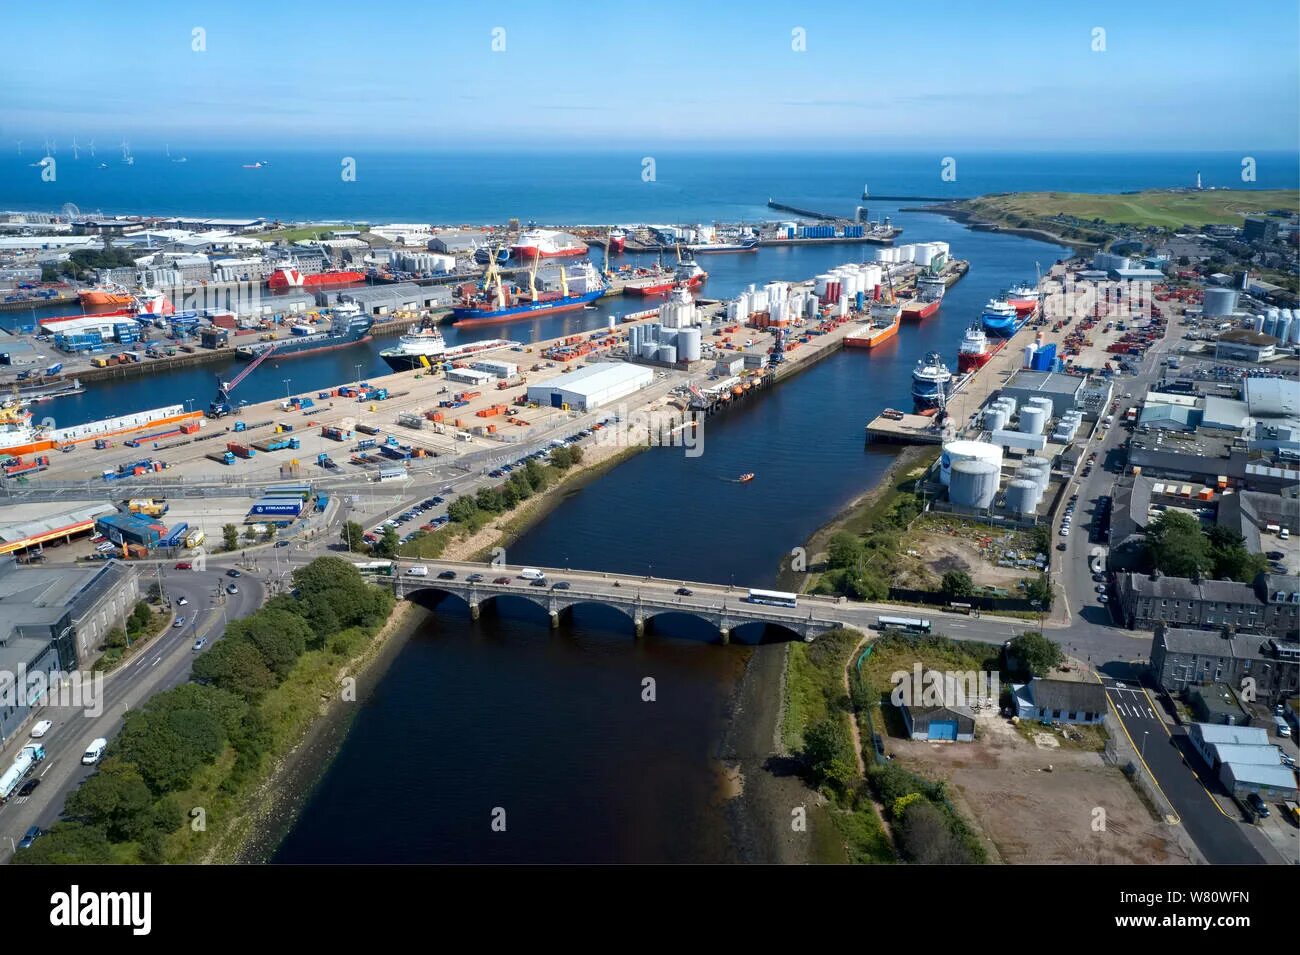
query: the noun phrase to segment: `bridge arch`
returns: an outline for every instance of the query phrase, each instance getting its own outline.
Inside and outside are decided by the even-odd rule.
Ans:
[[[805,638],[800,632],[785,624],[768,621],[748,621],[734,624],[730,632],[730,641],[755,646],[793,642],[803,642]]]
[[[578,599],[563,604],[558,611],[559,620],[572,623],[574,609],[580,607],[593,607],[612,614],[616,614],[625,620],[629,629],[635,631],[636,621],[634,616],[627,608],[620,605],[593,597]]]

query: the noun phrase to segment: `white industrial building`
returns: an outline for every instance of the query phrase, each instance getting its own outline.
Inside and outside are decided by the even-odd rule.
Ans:
[[[588,411],[615,401],[650,385],[655,377],[651,369],[630,364],[614,363],[596,363],[537,385],[530,385],[526,391],[529,401],[552,407],[567,407],[573,410]]]

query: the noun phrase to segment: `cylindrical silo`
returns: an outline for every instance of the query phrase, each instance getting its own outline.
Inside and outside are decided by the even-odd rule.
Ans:
[[[1022,367],[1027,369],[1032,367],[1034,357],[1037,351],[1037,346],[1032,342],[1025,345],[1023,358]]]
[[[1255,314],[1251,320],[1251,326],[1254,331],[1258,332],[1262,332],[1264,324],[1265,318],[1264,314]]]
[[[1007,421],[1007,416],[1004,409],[995,405],[984,410],[983,417],[983,427],[989,431],[997,431],[1005,428]]]
[[[1014,416],[1017,410],[1018,406],[1016,399],[1008,395],[1003,395],[998,398],[996,403],[1004,406],[1007,411],[1009,418]]]
[[[634,355],[639,355],[641,342],[641,329],[639,325],[633,325],[629,330],[628,342],[629,354]]]
[[[1261,330],[1265,335],[1275,335],[1275,331],[1278,319],[1275,309],[1271,309],[1265,314]]]
[[[656,354],[656,359],[661,362],[668,363],[676,363],[677,359],[678,351],[676,347],[672,345],[663,345],[658,348]]]
[[[702,331],[698,328],[685,328],[678,333],[676,345],[680,359],[684,361],[696,361],[701,358],[702,342]]]
[[[1289,341],[1292,322],[1290,310],[1284,310],[1278,320],[1274,334],[1280,341],[1284,343]]]
[[[1206,317],[1219,317],[1230,316],[1236,310],[1237,293],[1234,289],[1218,288],[1209,288],[1204,291],[1202,314]]]
[[[1033,481],[1021,479],[1011,481],[1007,488],[1005,497],[1007,508],[1015,513],[1023,515],[1033,514],[1036,510],[1039,497],[1039,489]]]
[[[1033,480],[1041,492],[1046,492],[1050,479],[1050,469],[1044,467],[1023,465],[1018,471],[1016,477],[1019,479],[1024,479]]]
[[[643,342],[640,346],[639,356],[643,359],[650,360],[655,360],[658,347],[655,342]]]
[[[1043,433],[1047,418],[1046,414],[1041,407],[1027,405],[1021,408],[1019,415],[1019,429],[1022,433],[1038,435]]]
[[[1300,344],[1300,313],[1293,309],[1288,310],[1292,317],[1292,321],[1290,333],[1290,342],[1293,344]]]
[[[980,460],[989,462],[1000,468],[1003,456],[1002,447],[981,441],[958,440],[946,443],[943,448],[940,460],[940,480],[943,485],[949,484],[951,468],[954,463],[961,460]]]
[[[949,499],[955,505],[976,508],[988,508],[995,498],[999,483],[1000,471],[998,466],[989,461],[973,459],[956,461],[951,468],[951,481],[949,487]]]
[[[1046,413],[1051,414],[1053,409],[1053,403],[1051,399],[1043,396],[1033,396],[1027,400],[1026,404],[1043,408]]]

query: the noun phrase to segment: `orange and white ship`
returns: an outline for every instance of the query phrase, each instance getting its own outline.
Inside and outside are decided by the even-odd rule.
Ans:
[[[1021,283],[1011,286],[1004,294],[1004,299],[1016,310],[1017,314],[1022,316],[1034,313],[1039,308],[1039,294],[1037,288],[1026,283]]]
[[[48,428],[32,425],[30,411],[11,405],[0,408],[0,455],[19,456],[121,436],[202,419],[203,412],[186,410],[184,405],[173,405],[64,428]]]
[[[108,307],[119,308],[131,305],[134,301],[133,293],[121,285],[112,283],[78,291],[78,299],[83,308],[99,308]]]
[[[568,233],[549,230],[530,230],[521,234],[519,238],[511,247],[511,254],[517,259],[528,261],[545,258],[579,256],[587,253],[587,245],[576,237]]]

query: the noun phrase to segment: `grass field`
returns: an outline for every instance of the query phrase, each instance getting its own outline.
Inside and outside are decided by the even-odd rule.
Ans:
[[[1292,190],[1243,190],[1188,192],[1157,190],[1115,195],[1056,192],[1020,193],[982,197],[968,201],[965,205],[972,211],[1001,217],[1008,215],[1039,220],[1062,214],[1085,220],[1100,219],[1110,223],[1176,228],[1183,225],[1223,224],[1240,226],[1245,216],[1280,208],[1295,212],[1300,208],[1300,194]]]
[[[250,236],[264,242],[273,242],[279,240],[293,242],[316,237],[325,238],[325,233],[337,230],[353,230],[360,227],[349,223],[332,223],[330,224],[317,224],[309,226],[280,229],[274,231],[249,233]]]

